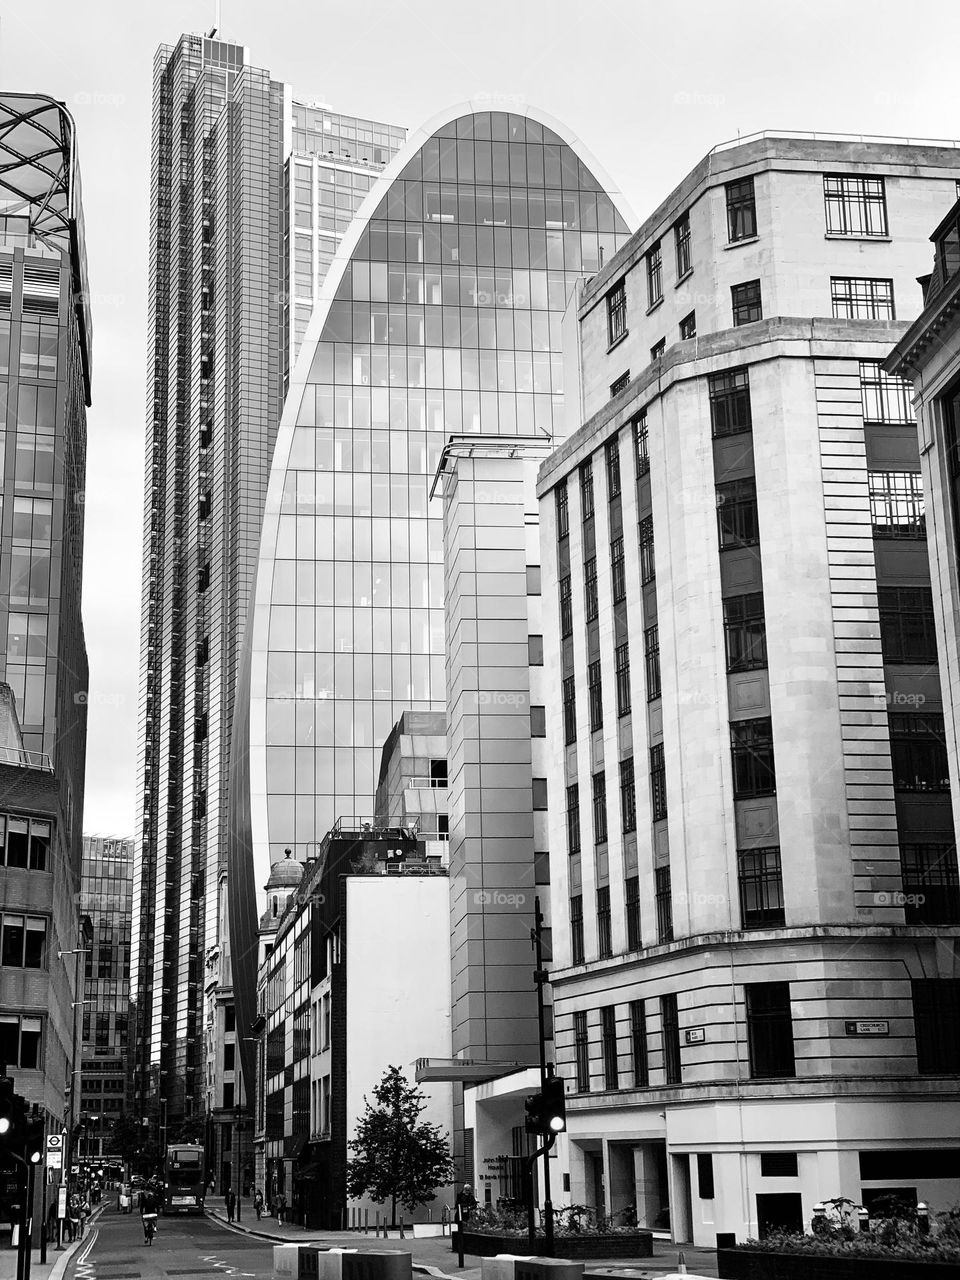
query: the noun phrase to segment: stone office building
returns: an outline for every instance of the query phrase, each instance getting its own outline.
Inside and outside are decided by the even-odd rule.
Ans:
[[[545,666],[555,682],[547,706],[556,1045],[567,1080],[571,1198],[699,1243],[809,1222],[815,1202],[841,1194],[864,1204],[890,1186],[942,1210],[957,1201],[960,1041],[957,868],[917,430],[907,384],[883,369],[890,347],[920,308],[925,234],[956,200],[957,150],[946,147],[761,135],[712,150],[583,290],[578,307],[582,424],[540,469],[543,593]]]

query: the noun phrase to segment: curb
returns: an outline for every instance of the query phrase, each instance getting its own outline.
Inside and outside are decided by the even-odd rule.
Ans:
[[[49,1273],[48,1280],[60,1280],[69,1264],[73,1259],[74,1255],[84,1247],[92,1248],[98,1236],[95,1225],[104,1210],[102,1204],[91,1216],[83,1237],[71,1243],[60,1255],[52,1265]]]

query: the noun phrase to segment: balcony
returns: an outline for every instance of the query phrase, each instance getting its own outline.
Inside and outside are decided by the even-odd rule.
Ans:
[[[51,756],[47,752],[32,751],[16,746],[0,746],[0,763],[14,766],[35,769],[52,774],[54,770]]]

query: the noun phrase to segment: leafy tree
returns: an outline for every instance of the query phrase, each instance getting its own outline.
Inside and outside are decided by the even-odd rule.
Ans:
[[[141,1123],[130,1115],[124,1114],[119,1116],[113,1121],[112,1132],[107,1144],[123,1160],[129,1164],[132,1171],[142,1173],[151,1173],[155,1171],[158,1161],[158,1152],[156,1144],[152,1137],[145,1136],[148,1132]]]
[[[376,1203],[391,1202],[391,1219],[395,1222],[397,1202],[411,1210],[433,1199],[437,1188],[453,1179],[453,1170],[447,1136],[436,1125],[418,1120],[426,1105],[423,1094],[409,1083],[399,1068],[390,1065],[374,1091],[375,1106],[365,1095],[365,1113],[358,1119],[356,1136],[348,1145],[353,1154],[347,1166],[347,1191],[353,1198],[367,1194]]]

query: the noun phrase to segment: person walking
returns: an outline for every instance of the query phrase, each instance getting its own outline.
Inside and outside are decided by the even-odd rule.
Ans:
[[[225,1198],[228,1222],[232,1223],[235,1219],[236,1199],[236,1194],[231,1186],[227,1191]]]
[[[258,1222],[261,1219],[264,1207],[264,1199],[262,1191],[258,1188],[255,1193],[254,1200],[254,1205]]]
[[[465,1223],[469,1221],[478,1206],[472,1185],[465,1183],[456,1200],[456,1221]]]
[[[277,1195],[275,1203],[276,1215],[278,1224],[283,1224],[286,1207],[286,1198],[284,1193],[281,1192]]]

